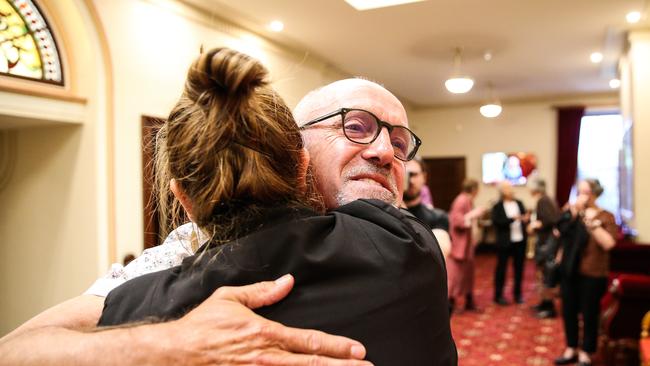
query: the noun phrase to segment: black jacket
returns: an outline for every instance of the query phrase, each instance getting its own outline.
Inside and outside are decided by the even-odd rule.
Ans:
[[[497,246],[506,247],[511,244],[510,237],[510,224],[516,220],[508,218],[505,212],[504,203],[502,199],[493,206],[491,214],[491,219],[496,231],[496,238]],[[523,237],[523,242],[527,242],[527,236],[526,229],[523,223],[520,221]],[[526,212],[522,202],[518,200],[516,200],[521,215],[524,215]]]
[[[551,198],[544,194],[539,200],[536,207],[537,220],[542,221],[542,227],[536,231],[538,238],[537,245],[543,245],[551,234],[555,225],[559,218],[560,213],[555,202]]]
[[[165,319],[179,318],[213,293],[216,288],[226,285],[242,285],[277,278],[286,273],[292,273],[296,280],[295,287],[287,297],[276,304],[256,310],[261,316],[293,327],[317,329],[359,340],[367,348],[367,359],[378,365],[457,365],[456,349],[451,335],[448,310],[446,273],[442,254],[431,232],[415,219],[382,202],[373,200],[358,200],[323,216],[307,211],[296,212],[281,208],[266,217],[274,222],[265,224],[259,231],[233,242],[211,249],[194,264],[195,257],[186,258],[181,266],[136,278],[115,289],[108,295],[99,325],[113,325],[137,321],[150,317]]]
[[[449,223],[448,214],[444,211],[440,209],[431,209],[427,207],[424,204],[420,203],[418,204],[407,208],[408,211],[418,218],[432,229],[442,229],[449,232]]]
[[[563,279],[571,279],[578,273],[582,252],[586,246],[590,235],[582,220],[573,217],[570,211],[566,209],[560,216],[557,223],[557,227],[561,234],[560,241],[563,251],[561,263],[560,267],[562,272]]]

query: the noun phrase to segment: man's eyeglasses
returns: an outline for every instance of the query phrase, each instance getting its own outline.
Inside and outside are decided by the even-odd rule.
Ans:
[[[421,143],[421,140],[414,133],[404,126],[397,126],[381,120],[375,115],[368,111],[360,109],[354,109],[342,108],[338,110],[312,120],[300,127],[301,130],[320,122],[336,116],[341,116],[343,132],[347,139],[355,143],[362,144],[370,144],[374,142],[380,134],[383,127],[386,127],[389,133],[391,143],[394,149],[394,156],[401,161],[408,161],[414,158]]]

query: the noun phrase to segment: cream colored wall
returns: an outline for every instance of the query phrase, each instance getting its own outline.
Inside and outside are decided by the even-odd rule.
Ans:
[[[493,119],[484,118],[478,111],[479,105],[441,108],[417,109],[409,114],[410,124],[423,141],[420,153],[423,157],[466,157],[466,176],[481,179],[482,154],[489,152],[529,152],[537,155],[539,176],[546,179],[548,193],[552,196],[555,191],[556,165],[556,112],[553,106],[561,105],[582,104],[589,106],[617,105],[617,98],[613,96],[581,98],[532,102],[504,103],[502,115]],[[499,199],[495,186],[482,185],[474,204],[481,205],[489,205]],[[532,199],[525,187],[515,187],[515,195],[521,199],[527,207],[532,207]]]
[[[97,277],[100,259],[107,252],[106,233],[105,191],[100,172],[106,168],[100,149],[105,148],[101,126],[103,122],[102,91],[103,70],[98,62],[99,54],[93,38],[94,30],[83,3],[77,0],[45,0],[39,2],[57,36],[58,45],[63,53],[67,87],[54,93],[55,98],[47,102],[40,100],[48,96],[32,97],[18,94],[3,96],[0,126],[12,139],[14,168],[8,179],[8,183],[0,191],[0,309],[0,335],[4,334],[37,313],[68,298],[81,294]],[[23,82],[26,90],[42,90],[32,84]]]
[[[270,70],[274,85],[292,107],[306,92],[316,87],[345,76],[323,63],[301,55],[295,50],[289,51],[231,25],[222,23],[203,14],[199,14],[175,2],[161,1],[127,0],[100,1],[95,0],[95,4],[106,31],[113,65],[115,106],[116,226],[117,256],[118,260],[128,253],[140,254],[143,246],[142,192],[140,131],[142,115],[165,117],[181,93],[187,69],[193,58],[197,56],[201,45],[207,48],[218,46],[228,46],[247,52],[261,59]]]
[[[92,139],[86,126],[50,126],[21,129],[12,131],[16,138],[16,151],[15,168],[9,185],[0,192],[1,211],[0,215],[0,291],[2,298],[0,309],[0,334],[4,334],[40,311],[66,299],[79,294],[90,284],[96,275],[96,267],[95,224],[93,220],[94,183],[93,176],[87,173],[93,170]]]
[[[630,104],[633,133],[633,152],[634,174],[633,180],[634,194],[634,224],[638,234],[637,241],[650,244],[650,166],[648,162],[650,155],[650,104],[650,30],[631,32],[629,36],[630,48],[628,54],[628,59],[630,63],[630,84],[622,87],[631,89],[629,104]]]
[[[0,317],[0,335],[4,334],[40,311],[83,292],[96,278],[100,252],[107,250],[101,246],[100,229],[104,224],[99,217],[99,197],[97,168],[103,166],[97,155],[98,100],[100,96],[97,87],[102,70],[96,66],[97,53],[89,33],[82,5],[74,0],[40,1],[58,37],[58,43],[64,52],[68,86],[62,93],[71,96],[73,101],[66,102],[30,100],[23,95],[4,95],[0,126],[12,126],[9,132],[14,145],[14,169],[8,178],[8,183],[0,191]],[[25,108],[22,100],[28,100],[29,106]],[[30,126],[26,127],[23,122],[28,120]]]

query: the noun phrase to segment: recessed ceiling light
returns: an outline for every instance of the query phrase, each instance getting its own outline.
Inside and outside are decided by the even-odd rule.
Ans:
[[[284,24],[283,22],[278,20],[275,20],[270,23],[269,24],[269,29],[275,32],[281,32],[284,28]]]
[[[590,59],[592,63],[600,63],[603,59],[603,54],[599,52],[594,52],[590,55]]]
[[[627,13],[626,18],[626,19],[628,23],[636,23],[640,21],[641,17],[641,13],[638,11],[634,11]]]
[[[483,55],[483,59],[487,62],[491,61],[493,57],[493,55],[491,51],[490,50],[486,50]]]
[[[344,0],[346,2],[357,10],[360,11],[375,9],[380,8],[394,6],[424,1],[425,0]]]
[[[609,84],[610,88],[614,89],[618,89],[620,87],[621,83],[622,82],[618,79],[614,78],[609,81]]]

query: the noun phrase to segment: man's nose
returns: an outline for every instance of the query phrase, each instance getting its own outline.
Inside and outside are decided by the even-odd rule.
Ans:
[[[387,128],[382,128],[378,137],[372,143],[367,146],[362,155],[363,159],[371,160],[380,166],[388,166],[393,162],[394,156],[394,149],[392,145],[390,136]]]

